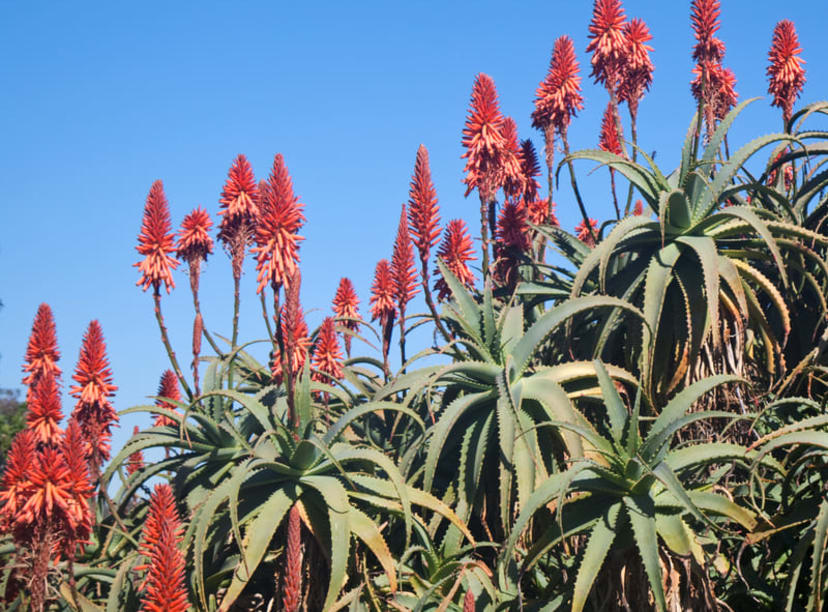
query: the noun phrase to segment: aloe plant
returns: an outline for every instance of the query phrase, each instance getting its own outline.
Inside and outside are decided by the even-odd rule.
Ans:
[[[690,411],[702,395],[722,384],[741,382],[737,377],[721,375],[693,383],[664,406],[656,420],[646,421],[640,417],[643,394],[638,390],[632,409],[625,403],[605,366],[596,361],[603,415],[597,427],[585,419],[574,422],[555,421],[548,425],[575,433],[594,449],[561,473],[552,474],[534,490],[514,524],[500,559],[499,575],[503,591],[520,593],[524,579],[543,556],[556,547],[571,546],[573,536],[586,535],[580,561],[569,596],[572,611],[584,610],[608,557],[615,554],[633,566],[638,553],[657,609],[667,610],[662,571],[662,555],[690,556],[703,569],[710,563],[704,545],[710,534],[722,529],[722,520],[750,529],[757,524],[754,511],[711,489],[711,481],[699,476],[699,469],[733,461],[747,466],[758,454],[736,444],[703,442],[674,447],[675,435],[693,422],[703,419],[733,417],[724,411]],[[535,535],[526,546],[520,544],[531,521]],[[631,601],[636,610],[647,605],[647,601]],[[546,592],[537,596],[551,598],[555,594]]]

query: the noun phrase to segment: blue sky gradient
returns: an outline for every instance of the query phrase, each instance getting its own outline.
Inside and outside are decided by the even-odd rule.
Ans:
[[[302,232],[303,301],[311,328],[322,322],[341,275],[353,279],[366,314],[375,262],[390,256],[401,205],[405,200],[418,144],[428,146],[443,222],[460,216],[476,229],[477,195],[464,198],[461,132],[475,74],[486,71],[498,86],[502,111],[516,120],[521,138],[531,137],[540,152],[543,140],[529,121],[536,87],[546,73],[553,41],[562,34],[573,36],[582,70],[585,108],[569,129],[573,149],[595,147],[607,94],[591,82],[585,49],[592,2],[441,2],[277,3],[273,2],[3,3],[0,15],[0,159],[2,227],[0,237],[0,388],[20,388],[22,358],[37,305],[47,301],[54,309],[67,388],[87,323],[95,317],[101,321],[117,386],[116,409],[146,403],[167,364],[152,311],[151,295],[138,289],[135,244],[145,198],[153,180],[163,179],[176,229],[184,215],[198,204],[207,208],[217,223],[218,198],[229,167],[237,153],[246,153],[259,179],[267,175],[275,153],[283,153],[308,220]],[[739,97],[766,96],[749,107],[733,128],[730,147],[781,127],[781,113],[769,105],[765,72],[773,25],[784,17],[796,22],[808,76],[802,102],[825,99],[828,3],[724,2],[720,36],[728,46],[724,64],[735,71]],[[627,17],[643,17],[653,34],[654,84],[640,108],[639,143],[668,171],[674,166],[695,106],[689,92],[692,65],[689,2],[624,1]],[[219,248],[208,262],[202,278],[202,304],[208,329],[230,336],[232,282],[228,257]],[[177,287],[162,303],[180,361],[188,363],[192,312],[187,278],[181,268],[175,275]],[[579,163],[579,181],[591,215],[606,220],[612,209],[607,172]],[[251,257],[247,257],[240,338],[264,338]],[[579,220],[570,191],[564,182],[555,197],[562,226],[571,229]],[[119,449],[135,425],[148,426],[148,415],[127,415],[112,444]],[[75,401],[66,397],[63,411],[69,414]],[[419,295],[413,311],[424,309]]]

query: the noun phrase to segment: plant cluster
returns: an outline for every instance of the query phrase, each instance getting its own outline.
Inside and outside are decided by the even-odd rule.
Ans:
[[[115,388],[100,324],[89,324],[70,391],[78,401],[65,429],[59,393],[59,352],[50,308],[40,306],[26,355],[27,425],[12,444],[0,489],[3,572],[0,594],[8,609],[144,610],[653,610],[822,609],[828,586],[825,553],[828,542],[828,228],[828,132],[809,126],[828,111],[826,102],[793,109],[806,79],[794,25],[782,20],[774,30],[767,72],[772,103],[782,110],[782,128],[731,151],[727,133],[750,101],[739,102],[719,37],[719,0],[692,1],[695,114],[681,148],[679,167],[665,174],[638,144],[638,105],[653,81],[649,28],[641,18],[627,19],[620,0],[595,0],[588,45],[592,77],[607,90],[608,101],[594,150],[571,152],[567,129],[584,103],[572,37],[555,40],[548,73],[537,88],[532,124],[544,137],[546,196],[535,147],[501,111],[493,79],[477,74],[463,134],[466,197],[477,191],[480,205],[480,253],[464,220],[442,222],[427,149],[420,145],[390,257],[377,262],[365,320],[352,281],[343,277],[333,293],[331,315],[311,331],[302,310],[300,245],[305,213],[281,153],[259,183],[245,155],[234,159],[220,197],[218,240],[229,256],[235,289],[232,331],[226,339],[209,330],[199,304],[200,265],[214,251],[209,212],[197,207],[175,232],[161,181],[150,187],[138,241],[140,288],[152,291],[155,317],[169,361],[153,404],[127,409],[153,416],[110,460],[110,431],[118,419],[111,403]],[[182,368],[166,330],[161,291],[174,289],[173,271],[186,262],[194,308],[191,363]],[[268,357],[262,364],[238,337],[240,281],[248,254],[254,257]],[[590,215],[574,170],[579,159],[608,167],[613,217],[601,223]],[[564,172],[582,217],[573,233],[559,227],[553,196]],[[433,344],[409,357],[405,338],[420,325],[433,330]],[[420,292],[428,312],[410,312]]]

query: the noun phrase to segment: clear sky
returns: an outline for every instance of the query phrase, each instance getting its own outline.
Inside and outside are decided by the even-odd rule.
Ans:
[[[476,229],[477,194],[463,199],[461,131],[475,74],[485,72],[496,80],[503,112],[516,119],[521,138],[531,137],[540,151],[543,141],[529,121],[536,87],[546,73],[553,41],[562,34],[573,36],[582,69],[585,108],[570,128],[573,149],[595,147],[607,94],[588,79],[587,30],[593,3],[586,1],[478,2],[139,2],[3,2],[0,6],[0,295],[0,388],[20,388],[22,358],[37,305],[48,301],[55,313],[66,387],[74,369],[83,332],[93,317],[101,321],[117,386],[116,409],[137,405],[156,391],[160,371],[168,367],[152,311],[152,298],[137,287],[136,242],[146,195],[154,179],[163,179],[175,227],[195,205],[205,206],[217,222],[218,197],[233,157],[245,152],[260,179],[267,174],[275,153],[283,153],[308,220],[302,232],[303,302],[312,328],[327,314],[340,276],[352,277],[366,313],[374,264],[391,253],[401,203],[405,200],[418,144],[428,146],[443,222],[460,216]],[[692,65],[689,2],[624,0],[627,17],[643,17],[653,34],[655,81],[640,110],[639,141],[667,171],[673,168],[693,111],[689,87]],[[767,54],[775,22],[786,17],[796,22],[808,76],[802,100],[812,102],[828,96],[828,41],[824,36],[828,2],[723,1],[721,37],[728,46],[724,64],[735,71],[739,97],[766,96]],[[232,280],[227,256],[219,249],[208,262],[200,284],[207,328],[229,336],[232,305]],[[177,288],[162,301],[180,361],[188,363],[192,311],[187,276],[180,269],[175,276]],[[779,128],[781,115],[765,98],[751,105],[735,125],[730,146]],[[588,176],[589,164],[580,162],[580,181],[591,216],[606,220],[611,213],[606,170]],[[248,256],[243,280],[242,340],[265,337],[256,297],[252,262]],[[564,184],[555,197],[562,226],[572,228],[579,220],[571,194]],[[126,416],[112,446],[119,449],[134,425],[148,425],[148,416]],[[65,414],[75,402],[65,399]]]

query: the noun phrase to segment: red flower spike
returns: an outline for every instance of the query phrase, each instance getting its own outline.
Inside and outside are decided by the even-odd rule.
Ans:
[[[577,238],[589,246],[594,247],[596,243],[590,231],[583,220],[575,228]],[[597,237],[598,229],[598,224],[597,220],[590,218],[589,220],[590,226]]]
[[[188,596],[185,584],[185,560],[179,546],[183,538],[182,529],[172,489],[169,484],[158,484],[155,488],[150,500],[149,514],[143,529],[143,536],[139,551],[147,559],[147,563],[135,568],[138,572],[148,568],[148,573],[140,589],[145,591],[142,601],[142,610],[157,612],[185,612],[189,609]]]
[[[625,15],[620,0],[595,0],[592,19],[589,29],[591,41],[585,50],[594,54],[591,59],[592,69],[591,75],[595,78],[596,83],[606,85],[608,89],[613,90],[618,86],[619,79],[623,71],[628,54],[628,41],[624,34],[625,22]]]
[[[725,49],[724,43],[714,36],[720,25],[719,17],[721,12],[719,0],[693,0],[691,7],[691,23],[697,42],[694,48],[693,59],[699,63],[708,62],[719,63],[723,60]]]
[[[64,551],[70,558],[74,557],[74,549],[76,544],[82,544],[90,534],[94,519],[88,500],[94,495],[94,488],[91,482],[86,459],[86,441],[77,420],[71,419],[67,427],[61,446],[62,454],[68,470],[68,483],[74,498],[70,507],[72,530],[66,533],[64,544]]]
[[[503,182],[504,177],[517,174],[517,159],[510,151],[508,143],[503,132],[504,119],[500,112],[494,83],[488,75],[481,73],[476,76],[471,98],[470,109],[464,126],[462,143],[467,151],[460,157],[468,160],[464,169],[466,176],[463,181],[467,186],[466,196],[477,188],[482,200],[487,202],[493,200],[496,192]]]
[[[548,199],[537,199],[529,202],[527,206],[527,218],[529,222],[535,225],[540,225],[544,224],[559,227],[557,218],[554,212],[556,205],[553,201],[550,207]]]
[[[572,39],[567,36],[562,36],[555,41],[548,73],[545,79],[540,84],[536,92],[535,109],[532,114],[533,127],[546,131],[551,126],[560,133],[564,133],[576,111],[583,108],[583,98],[580,92],[580,83],[579,68]]]
[[[27,364],[23,366],[23,370],[26,375],[22,380],[23,384],[32,386],[43,376],[50,375],[56,378],[60,377],[61,371],[57,364],[60,357],[57,344],[55,323],[51,309],[48,304],[42,303],[39,307],[35,317],[24,359]]]
[[[290,361],[291,374],[295,380],[303,367],[307,358],[310,345],[309,333],[299,298],[301,282],[301,274],[297,267],[286,287],[286,300],[281,309],[281,320],[280,327],[284,348]],[[281,360],[278,356],[273,363],[271,368],[273,376],[277,384],[281,383],[283,375]]]
[[[297,234],[304,222],[303,207],[293,190],[292,182],[281,154],[276,154],[267,187],[261,195],[260,202],[261,210],[256,232],[256,246],[253,250],[257,259],[257,292],[260,293],[268,283],[277,288],[286,284],[296,269],[300,259],[298,254],[299,242],[305,239]]]
[[[473,593],[470,589],[466,591],[466,593],[464,597],[463,612],[475,612],[475,598]]]
[[[168,294],[175,286],[171,273],[180,263],[170,255],[175,251],[174,240],[175,236],[172,230],[169,208],[161,181],[155,181],[150,190],[145,205],[141,231],[138,237],[139,244],[136,248],[139,254],[144,256],[143,260],[134,264],[141,273],[141,277],[137,283],[145,291],[151,286],[158,292],[163,281]]]
[[[738,96],[734,88],[736,80],[732,70],[723,68],[721,64],[713,63],[708,63],[703,66],[699,64],[692,70],[695,77],[691,84],[692,93],[697,100],[705,94],[706,109],[711,118],[723,119],[732,107],[736,105]],[[705,76],[707,88],[702,93],[702,77],[703,67],[706,71]]]
[[[475,281],[474,274],[466,263],[476,259],[474,255],[474,247],[466,225],[462,220],[456,219],[449,222],[445,230],[443,240],[437,252],[437,256],[441,259],[449,270],[467,287],[472,288]],[[442,301],[451,295],[451,291],[443,278],[438,267],[434,272],[438,276],[433,289],[438,292],[438,299]]]
[[[501,180],[504,192],[509,197],[513,198],[520,197],[524,190],[524,183],[523,170],[521,162],[521,151],[516,123],[511,117],[505,117],[503,123],[503,134],[507,144],[506,155],[509,159],[513,159],[517,162],[513,164],[504,165],[504,174]]]
[[[788,20],[784,20],[777,23],[774,30],[772,44],[769,54],[770,65],[767,70],[769,81],[769,92],[773,97],[772,105],[782,108],[785,122],[789,121],[794,103],[802,91],[805,81],[805,71],[802,65],[806,62],[798,56],[801,52],[794,24]]]
[[[60,395],[57,383],[53,376],[45,376],[39,380],[28,402],[27,427],[34,432],[39,443],[50,446],[58,446],[62,432],[59,424],[63,418]]]
[[[526,139],[521,142],[519,158],[523,183],[523,191],[522,198],[527,202],[536,200],[538,196],[538,192],[540,185],[535,177],[539,176],[541,172],[535,148],[530,139]]]
[[[326,383],[342,379],[343,375],[342,362],[343,357],[336,334],[335,321],[332,317],[327,317],[323,322],[316,339],[313,350],[312,365],[317,371],[313,372],[312,378],[320,382]]]
[[[519,280],[518,269],[521,254],[527,252],[531,245],[528,233],[527,218],[527,210],[523,202],[507,202],[502,208],[497,222],[495,247],[496,257],[495,276],[501,285],[512,291]]]
[[[372,294],[370,300],[370,308],[372,316],[372,321],[379,319],[382,321],[395,318],[396,314],[395,295],[395,289],[390,265],[386,259],[382,259],[376,265],[374,280],[372,286]]]
[[[639,216],[643,215],[643,204],[642,202],[639,198],[635,203],[633,211],[634,216]]]
[[[395,240],[391,264],[391,271],[395,301],[402,317],[405,311],[407,303],[419,292],[411,240],[408,229],[406,210],[405,204],[403,204],[397,234]]]
[[[209,232],[212,226],[212,221],[207,211],[199,206],[184,217],[178,236],[176,256],[180,259],[187,262],[191,269],[207,258],[208,255],[213,253],[214,244]]]
[[[619,155],[623,153],[621,142],[622,137],[618,132],[614,110],[611,102],[606,108],[602,119],[601,132],[599,144],[599,149]]]
[[[106,353],[106,347],[101,327],[97,320],[93,320],[89,325],[83,340],[78,363],[73,378],[78,384],[70,387],[70,394],[79,399],[81,403],[92,404],[96,403],[103,404],[108,402],[108,398],[113,397],[118,387],[112,384],[112,375]]]
[[[174,372],[168,369],[161,376],[157,393],[160,398],[167,398],[174,401],[180,401],[181,397],[178,380]],[[166,426],[177,427],[177,422],[165,415],[157,414],[154,417],[153,427],[159,427]],[[161,399],[156,399],[155,404],[160,407],[175,411],[179,407],[175,404]]]
[[[298,612],[301,604],[302,556],[301,535],[301,517],[298,505],[294,504],[288,515],[287,539],[285,561],[285,576],[282,605],[283,612]]]
[[[350,279],[343,277],[340,281],[333,302],[333,311],[337,318],[342,319],[359,319],[358,307],[359,301],[352,283]],[[359,330],[359,323],[355,320],[344,320],[339,323],[346,328],[355,332]],[[346,353],[350,355],[350,349],[352,337],[348,334],[344,334]]]
[[[37,438],[33,430],[25,429],[17,433],[12,443],[6,459],[6,463],[0,487],[0,525],[4,531],[12,524],[25,503],[31,487],[29,476],[36,453]]]
[[[219,240],[226,241],[229,235],[235,233],[238,224],[255,220],[258,215],[258,211],[256,203],[258,196],[256,181],[250,164],[245,155],[240,154],[234,160],[228,172],[228,178],[221,193],[219,214],[222,218],[219,229]]]
[[[417,152],[414,171],[409,189],[409,208],[408,213],[409,229],[419,253],[421,261],[426,262],[432,248],[438,243],[440,231],[439,225],[440,219],[436,192],[431,177],[428,152],[424,145],[420,145]]]
[[[126,471],[129,476],[145,467],[142,451],[139,450],[129,456],[126,466]],[[133,437],[139,433],[139,427],[135,425],[133,432]]]
[[[626,66],[619,85],[618,98],[620,102],[627,102],[633,114],[637,115],[638,104],[645,91],[649,90],[653,79],[652,75],[654,67],[648,53],[654,49],[645,43],[652,39],[645,22],[638,18],[634,18],[625,25],[624,31],[628,44],[628,52]]]

